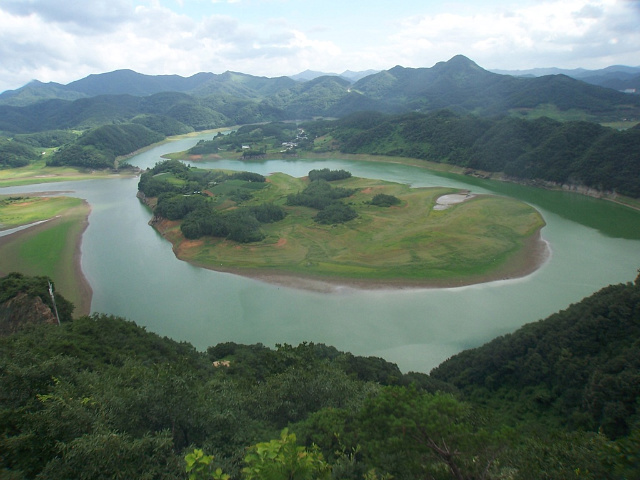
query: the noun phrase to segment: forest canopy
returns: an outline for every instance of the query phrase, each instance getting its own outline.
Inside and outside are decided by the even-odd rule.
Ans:
[[[305,466],[319,478],[361,479],[368,478],[503,479],[575,478],[620,480],[634,477],[638,470],[637,450],[640,445],[637,401],[640,284],[611,285],[577,304],[479,348],[456,355],[429,374],[402,371],[394,364],[377,357],[360,357],[323,344],[277,345],[273,347],[223,342],[198,352],[191,344],[163,338],[122,318],[97,314],[56,325],[30,326],[0,340],[0,474],[11,479],[120,478],[185,478],[185,468],[192,464],[194,474],[207,475],[210,467],[234,479],[262,478],[259,472],[276,471],[283,480],[294,465]],[[28,290],[39,281],[13,276],[0,281]]]

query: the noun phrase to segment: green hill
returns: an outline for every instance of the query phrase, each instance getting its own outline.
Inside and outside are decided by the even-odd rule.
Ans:
[[[303,125],[312,136],[332,138],[336,149],[343,153],[359,153],[416,158],[441,163],[448,163],[468,169],[468,173],[480,172],[501,172],[510,178],[534,182],[540,181],[555,185],[568,185],[575,188],[590,188],[603,192],[613,192],[633,197],[640,197],[640,164],[637,153],[640,149],[640,126],[621,131],[588,122],[560,122],[545,118],[531,120],[509,117],[487,118],[453,113],[449,109],[426,114],[383,115],[379,113],[359,113],[331,122],[324,121]]]
[[[367,76],[354,83],[334,75],[321,76],[304,82],[297,82],[288,77],[266,78],[231,71],[222,74],[200,73],[187,78],[174,75],[149,76],[126,70],[89,76],[66,85],[33,83],[0,96],[0,130],[16,133],[48,129],[96,126],[97,122],[128,121],[136,114],[151,113],[166,114],[168,109],[162,112],[151,111],[147,97],[171,92],[183,94],[183,100],[198,111],[185,115],[181,106],[176,119],[196,129],[232,124],[233,110],[223,106],[241,102],[255,110],[256,115],[239,115],[243,123],[324,116],[332,117],[341,116],[364,110],[398,113],[412,111],[428,112],[444,108],[484,116],[510,114],[524,116],[552,115],[562,119],[578,119],[594,121],[610,121],[640,117],[640,97],[583,82],[563,75],[551,75],[532,78],[516,77],[488,72],[464,56],[458,55],[446,62],[440,62],[430,68],[406,68],[399,66]],[[64,100],[71,103],[48,103],[47,99]]]

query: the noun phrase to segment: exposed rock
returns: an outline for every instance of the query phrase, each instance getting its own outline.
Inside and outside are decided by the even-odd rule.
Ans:
[[[44,303],[40,297],[36,296],[30,296],[24,293],[20,293],[3,304],[0,304],[0,335],[9,335],[15,333],[26,325],[47,323],[56,325],[57,321],[56,317],[49,306]]]

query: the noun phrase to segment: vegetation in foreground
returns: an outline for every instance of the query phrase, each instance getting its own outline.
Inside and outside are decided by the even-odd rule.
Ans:
[[[162,338],[120,318],[98,314],[55,325],[31,325],[10,336],[0,337],[0,470],[2,478],[17,479],[205,478],[286,479],[327,478],[346,479],[547,479],[570,478],[623,480],[637,477],[640,436],[637,398],[640,394],[640,278],[637,282],[610,286],[552,316],[448,360],[431,374],[401,373],[395,365],[376,357],[359,357],[322,344],[264,346],[222,343],[198,353],[191,345]],[[17,276],[1,279],[0,284],[22,282],[28,295],[46,294],[44,284]],[[2,305],[21,288],[3,289]]]
[[[443,188],[413,189],[407,186],[389,182],[351,177],[348,171],[311,170],[309,179],[297,179],[284,174],[275,174],[266,179],[247,172],[229,174],[219,171],[190,168],[175,160],[166,160],[142,175],[138,188],[147,198],[156,197],[154,224],[173,244],[179,258],[213,268],[261,268],[270,271],[359,279],[414,281],[468,281],[509,267],[509,261],[522,251],[524,243],[545,224],[539,213],[524,203],[507,198],[488,196],[475,196],[444,210],[434,210],[438,198],[456,190]]]

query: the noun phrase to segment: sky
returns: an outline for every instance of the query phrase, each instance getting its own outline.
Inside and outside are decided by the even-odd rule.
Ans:
[[[613,65],[640,66],[640,0],[467,0],[451,1],[405,0],[0,0],[0,91],[18,88],[33,80],[66,84],[91,74],[127,69],[150,75],[175,74],[187,77],[199,72],[221,73],[231,71],[270,77],[296,74],[309,69],[327,73],[388,69],[398,65],[414,68],[429,67],[459,54],[465,55],[485,69],[517,70],[548,67],[598,69]]]

